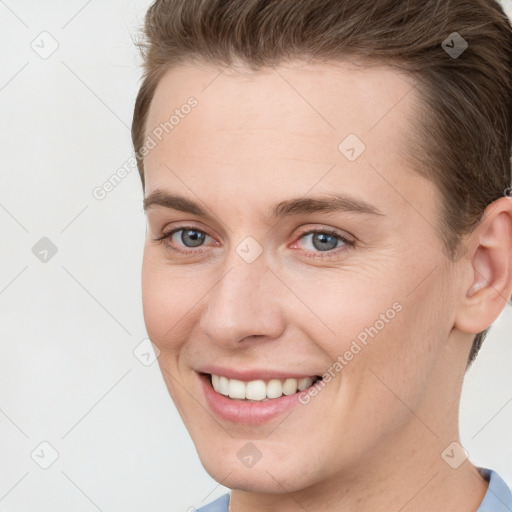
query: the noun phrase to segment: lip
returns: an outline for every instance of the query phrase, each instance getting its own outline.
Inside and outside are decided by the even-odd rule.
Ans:
[[[269,400],[265,402],[252,402],[232,399],[221,394],[215,391],[210,381],[210,376],[206,373],[198,374],[207,404],[215,415],[225,420],[239,424],[252,425],[259,425],[275,418],[294,407],[300,403],[298,399],[300,392],[288,396],[284,395],[279,398]]]
[[[297,379],[317,376],[321,377],[321,374],[300,374],[283,371],[264,369],[236,369],[232,367],[222,367],[214,365],[208,365],[196,369],[196,372],[201,373],[213,374],[226,377],[230,379],[235,379],[247,382],[254,380],[262,380],[267,381],[273,379],[282,379],[293,378]]]

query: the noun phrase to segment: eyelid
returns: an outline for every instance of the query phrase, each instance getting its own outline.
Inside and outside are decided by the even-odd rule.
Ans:
[[[355,243],[358,239],[352,235],[346,232],[330,227],[320,226],[316,225],[315,228],[310,225],[299,229],[299,233],[296,235],[296,239],[298,239],[304,235],[318,232],[323,233],[331,234],[344,240],[348,243]]]
[[[190,225],[181,225],[176,227],[165,230],[162,231],[161,236],[153,239],[156,241],[164,241],[167,239],[171,239],[174,234],[180,231],[193,230],[202,233],[206,236],[211,238],[215,241],[215,237],[209,234],[206,230]],[[205,246],[200,246],[199,249]],[[186,248],[188,249],[193,250],[192,248]]]
[[[182,224],[177,223],[173,223],[170,225],[165,225],[160,231],[160,236],[153,240],[160,240],[166,238],[168,238],[178,231],[185,230],[195,230],[200,232],[215,239],[217,237],[210,234],[208,230],[204,229],[204,228],[194,224],[194,221],[182,221]]]

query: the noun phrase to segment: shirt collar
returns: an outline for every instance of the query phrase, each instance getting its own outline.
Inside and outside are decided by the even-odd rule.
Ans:
[[[484,468],[479,468],[479,470],[482,475],[489,483],[488,489],[480,506],[477,510],[477,512],[512,512],[512,493],[504,481],[495,471]]]

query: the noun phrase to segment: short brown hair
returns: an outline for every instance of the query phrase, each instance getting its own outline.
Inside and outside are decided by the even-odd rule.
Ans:
[[[409,74],[418,82],[422,98],[417,122],[408,148],[415,170],[437,185],[443,197],[439,212],[439,231],[447,256],[455,259],[463,235],[470,233],[482,219],[485,207],[512,189],[512,27],[500,4],[494,0],[222,0],[155,0],[146,15],[142,41],[138,43],[143,57],[144,72],[133,115],[132,138],[144,189],[144,165],[140,151],[144,144],[147,115],[156,86],[165,72],[172,67],[195,60],[225,66],[240,62],[255,70],[295,58],[319,62],[357,57],[364,61],[390,65]],[[490,327],[475,336],[467,364],[472,363]],[[448,48],[454,46],[454,38],[468,47],[459,55],[450,54]]]

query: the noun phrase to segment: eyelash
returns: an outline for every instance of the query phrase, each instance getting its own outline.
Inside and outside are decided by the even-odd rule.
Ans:
[[[351,249],[355,246],[355,241],[350,240],[333,230],[323,228],[325,229],[317,229],[307,230],[300,233],[297,239],[297,242],[308,235],[317,233],[326,234],[333,236],[346,245],[344,246],[335,248],[328,251],[318,251],[304,250],[308,253],[313,253],[308,256],[314,259],[318,258],[323,259],[329,259],[337,255],[341,252],[345,252]],[[152,239],[158,243],[164,243],[167,249],[181,256],[186,256],[192,254],[199,255],[205,252],[206,248],[202,247],[198,249],[184,250],[178,249],[166,241],[171,238],[176,232],[187,230],[193,230],[210,237],[205,231],[199,229],[194,226],[188,226],[184,225],[164,233],[159,237]]]

